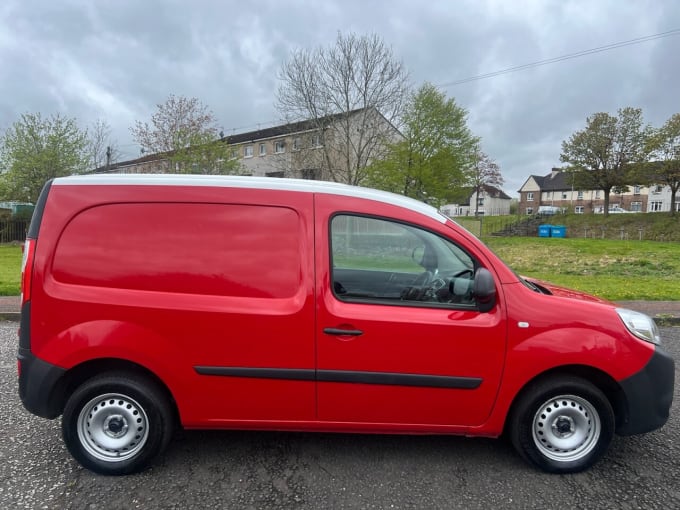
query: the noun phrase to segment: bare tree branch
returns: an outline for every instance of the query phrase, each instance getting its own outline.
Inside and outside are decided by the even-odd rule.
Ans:
[[[230,150],[224,139],[219,139],[216,119],[208,107],[195,98],[187,98],[180,96],[170,95],[165,102],[157,105],[157,110],[151,119],[151,123],[137,121],[131,131],[134,140],[141,145],[142,151],[148,154],[164,154],[153,170],[166,172],[214,174],[212,173],[233,173],[239,170],[240,165],[230,157]]]
[[[88,149],[91,169],[96,169],[104,167],[108,164],[112,164],[116,162],[120,159],[121,154],[116,141],[111,140],[111,128],[107,121],[99,119],[92,124],[88,132]]]
[[[286,121],[309,120],[324,140],[321,172],[332,180],[354,184],[361,184],[366,176],[366,168],[372,159],[378,157],[398,134],[396,128],[408,88],[408,76],[401,62],[396,61],[391,51],[377,35],[363,36],[338,34],[335,45],[329,48],[296,51],[280,70],[276,106]]]

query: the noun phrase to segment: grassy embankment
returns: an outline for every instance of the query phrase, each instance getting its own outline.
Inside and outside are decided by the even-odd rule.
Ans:
[[[525,238],[505,238],[485,237],[484,242],[511,267],[518,273],[579,290],[614,301],[629,300],[680,300],[680,243],[645,241],[622,241],[595,239]]]
[[[492,237],[491,233],[500,231],[510,223],[526,220],[518,217],[486,217],[480,222],[471,218],[461,218],[459,222],[478,236],[518,273],[590,293],[611,300],[680,300],[680,215],[671,216],[667,213],[647,213],[643,214],[612,214],[607,216],[596,214],[579,215],[571,214],[542,218],[537,222],[565,226],[568,238],[508,237]],[[537,228],[534,224],[530,232],[535,237]]]

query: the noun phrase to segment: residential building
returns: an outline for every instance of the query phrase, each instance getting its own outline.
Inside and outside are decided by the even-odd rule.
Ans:
[[[230,146],[231,157],[239,161],[241,175],[302,178],[348,182],[342,176],[342,165],[355,168],[368,165],[372,159],[381,157],[387,143],[392,142],[402,136],[392,124],[374,108],[370,108],[326,116],[316,119],[290,123],[224,137],[220,140]],[[117,163],[109,166],[106,171],[127,173],[172,172],[168,165],[166,153],[145,156],[134,160]],[[353,151],[350,147],[361,147],[362,151]],[[345,140],[349,140],[349,149]],[[96,169],[99,173],[105,169]]]
[[[671,208],[671,190],[670,186],[656,185],[650,188],[649,193],[648,205],[647,212],[670,212]],[[676,193],[675,202],[675,212],[680,212],[680,191]]]
[[[454,203],[448,204],[441,207],[441,211],[445,214],[451,217],[458,216],[468,216],[477,214],[482,215],[506,215],[510,214],[510,206],[512,199],[504,192],[498,188],[488,185],[482,185],[478,194],[476,188],[465,188],[461,194],[459,200]]]
[[[553,168],[550,174],[543,176],[530,175],[520,189],[519,210],[521,214],[535,214],[540,206],[551,206],[563,208],[578,214],[598,212],[603,212],[604,206],[604,192],[600,190],[579,190],[574,185],[572,175],[557,168]],[[610,193],[609,202],[609,208],[619,208],[634,212],[643,212],[648,210],[650,191],[649,187],[639,186],[630,186],[627,191],[620,193]]]

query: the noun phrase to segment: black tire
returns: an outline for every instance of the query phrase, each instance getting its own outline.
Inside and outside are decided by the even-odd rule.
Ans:
[[[526,388],[520,396],[514,406],[508,422],[508,433],[513,445],[523,458],[546,472],[555,473],[573,473],[585,470],[598,461],[608,448],[615,432],[615,417],[611,404],[603,393],[597,387],[585,380],[577,377],[561,376],[537,382]]]
[[[84,467],[94,472],[105,475],[123,475],[141,471],[165,448],[173,433],[174,424],[173,413],[165,391],[148,378],[132,374],[107,373],[88,380],[76,389],[67,401],[62,418],[62,432],[64,441],[72,456]]]

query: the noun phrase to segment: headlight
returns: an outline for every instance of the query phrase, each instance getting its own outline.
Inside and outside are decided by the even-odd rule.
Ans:
[[[616,311],[628,330],[636,336],[646,341],[656,344],[660,344],[661,342],[659,331],[653,319],[646,315],[632,310],[617,308]]]

